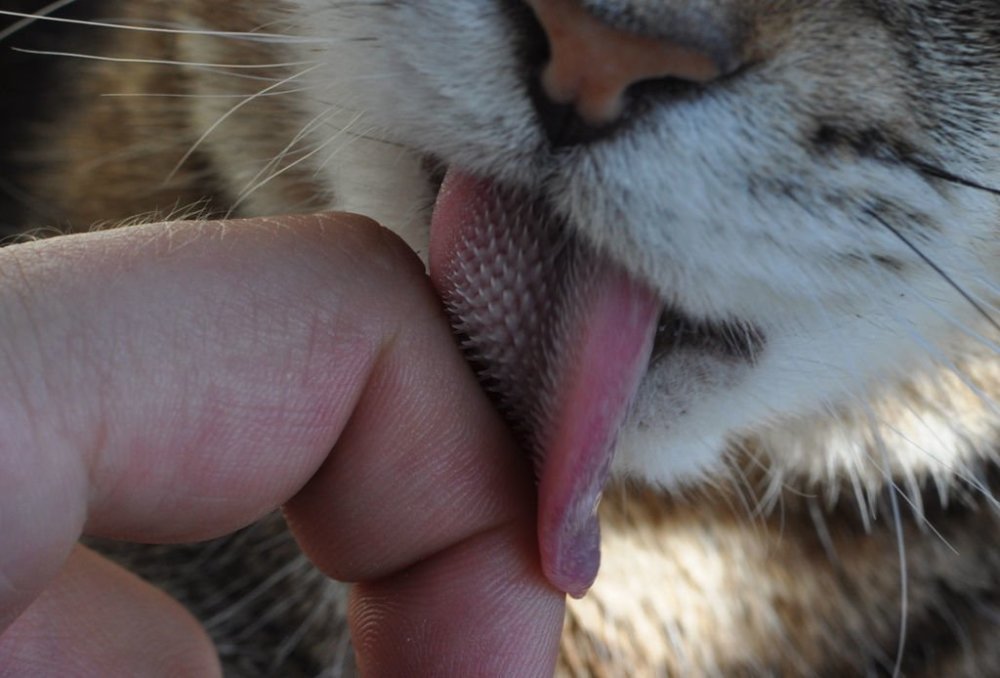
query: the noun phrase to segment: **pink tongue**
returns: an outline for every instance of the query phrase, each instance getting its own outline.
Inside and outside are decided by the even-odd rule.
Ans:
[[[539,542],[544,572],[554,586],[574,596],[582,596],[592,584],[600,563],[599,534],[596,510],[610,468],[616,436],[648,364],[660,306],[655,294],[614,262],[586,247],[545,206],[486,181],[453,171],[445,178],[432,219],[430,251],[431,278],[444,300],[470,361],[519,436],[532,451],[539,483]]]

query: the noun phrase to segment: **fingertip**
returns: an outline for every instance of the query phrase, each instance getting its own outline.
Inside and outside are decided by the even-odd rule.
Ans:
[[[551,676],[555,667],[565,608],[564,596],[547,583],[538,568],[532,533],[511,524],[474,536],[406,570],[378,581],[360,584],[353,591],[350,610],[352,629],[360,669],[367,675],[422,675]]]
[[[220,661],[211,639],[189,612],[163,592],[86,548],[78,546],[49,586],[0,638],[0,675],[61,676],[202,676],[209,678],[222,675]]]

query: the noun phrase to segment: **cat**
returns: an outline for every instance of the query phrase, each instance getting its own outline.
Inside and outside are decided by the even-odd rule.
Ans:
[[[46,202],[45,223],[78,228],[136,218],[251,215],[334,209],[362,212],[395,230],[433,267],[471,359],[539,462],[543,558],[574,593],[589,576],[559,565],[565,545],[547,534],[543,515],[590,538],[589,508],[601,497],[602,564],[594,589],[570,604],[558,672],[563,675],[1000,675],[1000,547],[997,503],[1000,375],[1000,6],[992,0],[347,0],[108,1],[74,9],[73,51],[61,45],[36,56],[55,71],[50,99],[62,102],[16,151],[18,189]],[[352,672],[340,589],[309,570],[274,520],[209,546],[148,549],[103,545],[195,608],[214,634],[230,675],[340,675]],[[511,358],[488,332],[497,319],[455,291],[478,293],[482,284],[460,266],[463,256],[477,266],[502,248],[538,249],[559,295],[536,302],[553,318],[513,328],[537,343]],[[576,408],[611,408],[584,478],[564,476],[565,450],[548,428],[565,402],[572,429]],[[611,366],[597,388],[623,391],[597,406],[562,383],[580,370],[573,361]],[[604,331],[623,343],[612,360],[582,345]],[[593,297],[636,311],[624,326]],[[502,245],[477,243],[486,227]]]

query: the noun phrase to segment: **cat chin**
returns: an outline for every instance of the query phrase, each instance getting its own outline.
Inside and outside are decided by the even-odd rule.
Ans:
[[[925,343],[900,341],[901,328],[889,318],[831,318],[831,325],[815,332],[771,332],[766,349],[755,363],[740,365],[693,351],[654,366],[646,376],[630,417],[621,433],[612,475],[678,490],[709,480],[747,481],[732,477],[733,461],[752,456],[753,464],[775,484],[794,479],[816,487],[818,493],[837,493],[846,481],[869,492],[882,485],[889,474],[917,486],[933,479],[944,496],[956,477],[977,477],[979,464],[995,453],[995,406],[988,396],[1000,383],[1000,369],[993,365],[991,352],[971,336],[952,347],[959,355],[978,356],[955,364],[942,355],[930,360]]]

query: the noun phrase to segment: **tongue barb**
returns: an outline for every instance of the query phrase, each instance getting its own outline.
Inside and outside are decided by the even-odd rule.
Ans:
[[[430,275],[443,299],[469,359],[521,441],[532,451],[539,488],[539,545],[544,573],[554,586],[574,596],[582,596],[594,582],[600,562],[599,529],[596,510],[609,473],[616,437],[647,366],[660,308],[656,295],[616,263],[589,248],[543,205],[492,183],[453,171],[445,178],[431,224]]]

